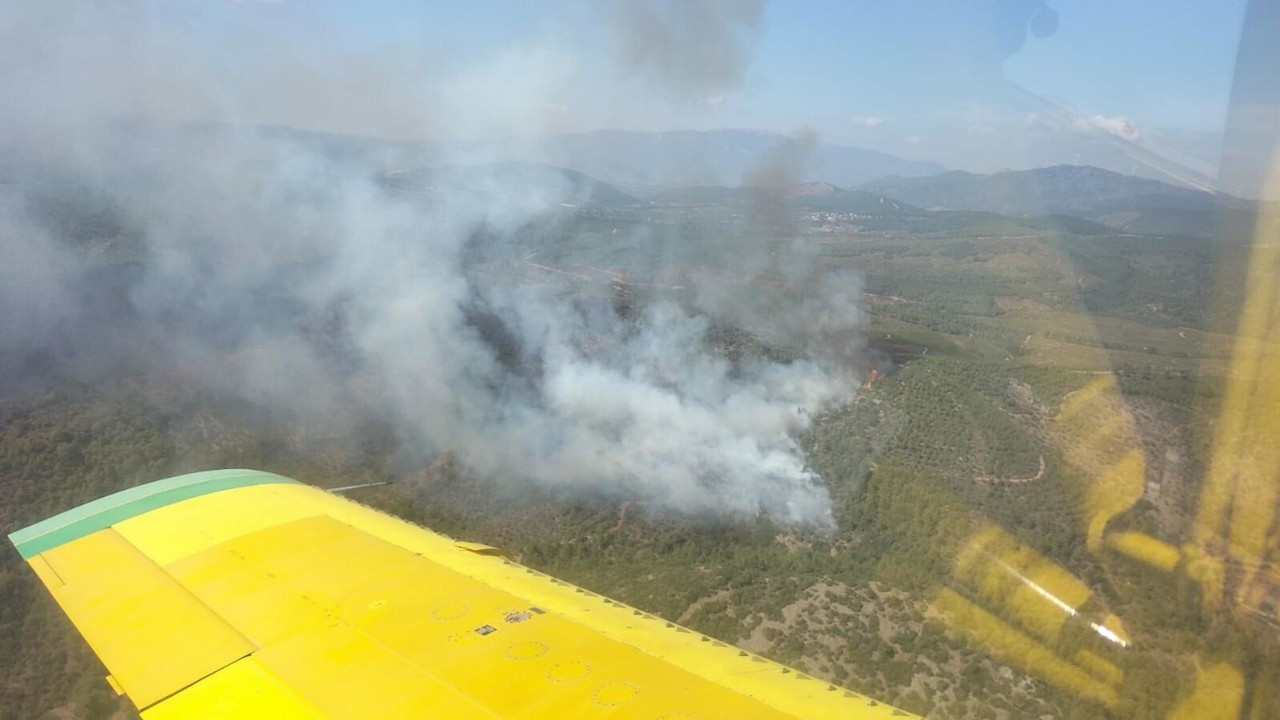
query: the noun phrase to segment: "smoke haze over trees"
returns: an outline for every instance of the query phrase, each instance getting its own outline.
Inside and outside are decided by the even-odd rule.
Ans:
[[[478,474],[591,495],[644,498],[677,510],[747,516],[762,510],[788,522],[829,526],[830,498],[794,440],[817,411],[848,399],[859,382],[859,279],[818,274],[815,256],[789,237],[763,190],[755,213],[727,222],[714,241],[690,249],[662,230],[576,215],[591,202],[578,179],[549,169],[505,164],[481,141],[444,150],[408,191],[394,186],[388,167],[344,158],[290,136],[240,124],[265,105],[287,119],[327,112],[340,129],[423,127],[435,136],[474,138],[556,130],[561,88],[586,83],[588,93],[643,93],[643,102],[680,111],[693,98],[723,92],[741,80],[760,3],[698,2],[649,13],[627,3],[599,18],[613,32],[635,31],[618,56],[588,68],[554,36],[462,71],[448,61],[391,53],[351,56],[236,32],[231,54],[182,23],[155,23],[146,5],[37,3],[0,10],[0,65],[29,69],[0,78],[0,93],[10,100],[1,119],[0,248],[0,370],[10,389],[56,375],[91,381],[119,370],[180,371],[221,392],[336,428],[367,415],[392,423],[404,455],[421,461],[446,452]],[[524,272],[554,254],[549,271],[600,261],[587,231],[621,247],[643,247],[643,263],[628,255],[604,259],[621,284],[664,281],[674,288],[687,267],[716,269],[696,291],[659,295],[629,307]],[[723,327],[736,328],[792,354],[727,357],[712,340]],[[756,175],[768,187],[793,182],[810,137],[767,159]],[[732,48],[702,76],[673,72],[671,53],[705,53],[710,48]]]

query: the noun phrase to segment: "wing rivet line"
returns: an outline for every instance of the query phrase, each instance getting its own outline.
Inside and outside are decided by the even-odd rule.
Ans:
[[[607,707],[617,707],[631,703],[640,693],[639,689],[630,683],[624,682],[614,682],[597,687],[593,694],[593,700],[596,704]]]
[[[545,643],[534,641],[529,641],[515,644],[507,648],[504,654],[507,658],[517,661],[522,661],[535,659],[544,655],[548,652],[549,648]]]
[[[431,616],[434,620],[442,622],[459,619],[467,614],[470,608],[466,604],[442,605],[432,610]]]

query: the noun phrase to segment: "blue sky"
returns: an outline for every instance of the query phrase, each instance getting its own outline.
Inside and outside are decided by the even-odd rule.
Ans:
[[[739,92],[746,118],[758,118],[756,125],[797,124],[807,115],[862,114],[876,116],[933,114],[942,102],[961,102],[981,96],[985,78],[967,74],[975,47],[995,45],[984,35],[1039,4],[1034,0],[776,0],[765,5],[753,49],[748,79]],[[1038,92],[1057,97],[1087,114],[1126,115],[1141,123],[1201,130],[1220,130],[1243,12],[1244,0],[1051,0],[1047,4],[1058,17],[1057,31],[1043,40],[1027,36],[1025,45],[1000,65],[1005,77]],[[410,0],[367,2],[289,0],[278,4],[265,23],[290,15],[295,21],[313,12],[314,27],[327,23],[334,35],[325,39],[364,48],[414,43],[474,61],[562,26],[590,34],[581,10],[566,2]]]
[[[557,2],[409,0],[284,0],[280,2],[209,2],[151,5],[151,21],[180,29],[211,44],[209,52],[248,74],[256,72],[252,53],[229,52],[246,32],[267,37],[298,66],[335,74],[334,88],[350,82],[363,92],[370,81],[346,77],[350,58],[389,65],[404,101],[390,104],[418,112],[395,123],[357,123],[345,115],[326,128],[324,114],[305,113],[305,120],[321,129],[401,136],[435,136],[459,125],[437,122],[430,107],[448,106],[478,133],[521,133],[522,126],[496,119],[497,114],[551,114],[523,127],[532,133],[616,127],[647,129],[742,127],[787,132],[813,128],[825,141],[851,144],[977,170],[1088,159],[1097,151],[1099,133],[1123,137],[1211,173],[1225,114],[1244,5],[1243,0],[1047,0],[991,0],[775,0],[744,16],[735,15],[733,0],[706,0],[699,5],[733,17],[744,53],[740,67],[701,86],[654,89],[654,76],[680,74],[712,56],[694,52],[652,72],[618,61],[617,45],[626,43],[638,1],[561,0]],[[688,20],[692,0],[659,0],[657,13],[678,25]],[[250,121],[302,124],[284,108],[280,117],[248,117]],[[248,102],[268,114],[273,104]],[[443,96],[424,87],[451,87]],[[452,77],[473,84],[465,91]],[[1034,24],[1045,38],[1027,31]]]
[[[998,21],[1015,24],[1016,12],[1001,12],[991,6],[1002,3],[910,0],[901,3],[851,0],[816,3],[778,3],[771,5],[763,24],[754,70],[769,86],[763,105],[823,108],[835,114],[860,109],[865,114],[889,116],[929,115],[969,100],[980,100],[995,78],[983,75],[983,66],[1025,87],[1073,105],[1085,114],[1126,115],[1143,124],[1215,129],[1230,80],[1243,5],[1239,0],[1203,1],[1167,0],[1125,1],[1074,0],[1049,3],[1058,16],[1057,31],[1043,40],[1024,34],[1025,44],[1001,63],[995,50]],[[804,93],[793,92],[786,81],[797,78]],[[991,57],[978,60],[984,50],[991,50]],[[1006,6],[1035,5],[1010,1]]]

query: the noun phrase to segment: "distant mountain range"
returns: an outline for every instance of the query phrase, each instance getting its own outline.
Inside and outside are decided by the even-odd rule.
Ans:
[[[789,138],[775,133],[729,129],[705,131],[641,132],[610,130],[542,137],[522,151],[522,158],[570,168],[634,192],[651,191],[660,188],[700,186],[738,186],[746,176],[767,166],[773,153],[783,150]],[[945,169],[936,163],[909,160],[879,152],[848,146],[817,143],[795,152],[796,172],[788,179],[793,183],[820,181],[850,188],[887,175],[907,177],[933,175]],[[512,145],[514,153],[522,149]]]
[[[640,200],[611,185],[574,170],[531,162],[502,162],[484,165],[434,167],[386,172],[376,179],[382,187],[392,191],[429,196],[438,191],[469,194],[483,201],[492,199],[495,193],[537,202],[539,198],[553,197],[563,205],[580,206],[625,206],[645,204]]]
[[[514,201],[538,204],[540,198],[570,206],[714,205],[781,199],[796,208],[872,216],[885,223],[910,221],[913,227],[960,222],[972,226],[997,223],[996,214],[1015,219],[1020,226],[1053,227],[1079,234],[1116,231],[1152,235],[1215,236],[1228,226],[1249,229],[1259,203],[1082,165],[1064,165],[986,175],[944,170],[934,163],[918,162],[853,147],[795,142],[779,134],[739,130],[644,132],[606,130],[469,146],[334,135],[275,126],[240,128],[216,123],[161,129],[180,142],[248,132],[283,140],[321,154],[354,171],[367,173],[386,189],[428,199],[444,190],[476,195],[503,190]],[[33,212],[54,219],[67,237],[129,235],[111,209],[111,194],[106,188],[70,190],[82,181],[12,159],[0,158],[0,188],[24,186]],[[155,127],[141,130],[156,136]]]
[[[471,157],[478,163],[507,162],[532,162],[574,170],[634,194],[676,187],[741,185],[745,177],[766,168],[778,153],[790,153],[787,164],[794,165],[794,172],[787,173],[789,183],[820,181],[850,188],[885,176],[915,177],[940,173],[946,169],[934,162],[915,161],[857,147],[818,143],[796,143],[797,150],[789,150],[787,136],[769,132],[730,129],[706,131],[645,132],[612,130],[501,140],[481,144],[402,141],[301,131],[281,126],[257,127],[259,133],[312,147],[339,161],[366,164],[385,171],[464,163]],[[200,132],[217,132],[220,126],[198,126]]]
[[[776,187],[743,187],[701,186],[667,189],[645,196],[650,203],[666,205],[710,205],[751,203],[765,198],[782,200],[797,208],[847,213],[901,216],[922,214],[926,211],[878,193],[859,190],[846,190],[825,182],[812,182]]]
[[[859,188],[927,209],[988,211],[1013,216],[1067,215],[1094,221],[1116,229],[1143,234],[1212,234],[1221,222],[1256,210],[1257,203],[1221,193],[1212,193],[1117,173],[1091,166],[1059,165],[1031,170],[1003,172],[987,175],[953,171],[926,177],[886,177],[863,185]]]
[[[531,199],[549,193],[564,205],[606,207],[658,205],[679,206],[729,206],[778,201],[800,210],[851,214],[860,217],[864,226],[877,229],[917,228],[993,227],[1011,222],[1028,229],[1052,228],[1074,234],[1106,234],[1118,231],[1137,234],[1175,236],[1213,236],[1229,225],[1239,228],[1252,221],[1258,203],[1228,195],[1210,193],[1086,166],[1061,166],[984,175],[956,171],[921,177],[887,177],[847,190],[828,182],[789,183],[775,186],[712,185],[666,188],[632,194],[579,171],[535,162],[508,162],[471,166],[451,166],[387,172],[379,180],[389,190],[430,195],[439,190],[507,193],[513,199]]]
[[[1224,223],[1251,221],[1257,202],[1082,165],[1067,165],[985,174],[945,170],[935,163],[914,161],[854,147],[796,142],[776,133],[741,130],[649,132],[610,130],[503,141],[476,147],[435,143],[414,143],[305,133],[282,128],[266,128],[266,132],[289,136],[345,161],[361,162],[384,173],[411,172],[472,157],[490,166],[495,159],[508,163],[507,177],[518,164],[526,182],[539,175],[528,168],[545,165],[566,175],[574,196],[585,203],[615,205],[648,200],[663,204],[706,204],[748,201],[759,192],[745,189],[774,164],[781,170],[764,183],[791,188],[791,204],[811,209],[883,215],[919,214],[931,210],[996,213],[1019,218],[1077,218],[1114,230],[1143,234],[1208,236],[1215,234]],[[885,205],[897,201],[900,213]]]
[[[325,135],[282,128],[261,128],[262,132],[286,136],[346,162],[358,162],[383,173],[415,172],[420,168],[463,162],[472,157],[487,165],[506,160],[525,165],[523,184],[539,175],[528,168],[541,165],[582,176],[564,176],[581,202],[612,205],[627,204],[636,198],[667,204],[704,204],[750,200],[753,190],[738,190],[775,163],[783,170],[764,183],[795,188],[790,203],[811,209],[873,214],[914,214],[935,210],[996,213],[1019,218],[1076,217],[1115,230],[1143,234],[1208,236],[1215,234],[1224,222],[1250,222],[1257,202],[1082,165],[1059,165],[1029,170],[983,174],[945,170],[935,163],[914,161],[859,148],[830,144],[794,142],[776,133],[742,130],[647,132],[608,130],[503,141],[474,147],[451,144],[419,143]],[[894,213],[884,201],[900,203],[902,212]],[[510,180],[512,164],[504,174]]]

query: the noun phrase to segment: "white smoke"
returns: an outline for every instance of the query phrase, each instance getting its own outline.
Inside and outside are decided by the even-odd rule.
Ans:
[[[221,108],[219,96],[257,97],[219,73],[168,33],[142,32],[131,13],[77,6],[63,19],[43,11],[9,12],[0,91],[21,89],[27,102],[6,112],[0,215],[0,250],[10,265],[0,272],[0,369],[13,379],[34,361],[51,358],[74,372],[99,372],[111,363],[179,364],[255,402],[312,417],[338,418],[355,406],[393,420],[403,446],[426,457],[447,451],[471,470],[498,479],[612,497],[640,497],[679,511],[746,516],[762,511],[789,522],[827,527],[832,522],[827,494],[794,440],[816,412],[848,398],[858,384],[852,368],[860,352],[857,278],[820,273],[812,246],[792,237],[775,199],[762,194],[755,216],[730,224],[699,247],[686,248],[653,227],[624,227],[616,247],[659,260],[654,263],[617,261],[616,270],[642,280],[694,271],[662,265],[666,257],[711,269],[693,294],[655,294],[629,316],[609,302],[524,272],[523,259],[554,255],[553,270],[583,265],[600,250],[579,236],[583,187],[565,173],[495,164],[484,144],[431,146],[434,171],[388,176],[385,156],[350,158],[343,141],[229,124],[235,115],[213,115],[220,124],[194,127],[162,123],[176,100],[158,95],[181,79],[181,94]],[[513,66],[510,56],[437,82],[437,109],[414,108],[435,131],[464,126],[478,114],[499,114],[488,129],[537,123],[552,93],[572,76],[571,52],[544,47],[498,90],[495,77]],[[786,361],[751,354],[731,362],[715,345],[714,332],[729,325],[797,354]],[[762,176],[775,186],[794,174],[809,138],[763,162]],[[722,91],[742,70],[717,66],[700,92]],[[383,81],[363,93],[380,113],[395,108]],[[644,32],[663,46],[689,39],[659,30],[651,17]],[[757,3],[729,14],[729,26],[756,17]],[[121,78],[144,78],[125,96],[110,89]],[[725,3],[710,3],[698,15],[708,26]],[[23,49],[53,61],[43,70],[22,55]],[[115,36],[132,42],[129,53],[113,54]],[[77,52],[76,33],[96,38]],[[339,125],[358,124],[343,108]],[[387,180],[410,177],[408,190]]]

